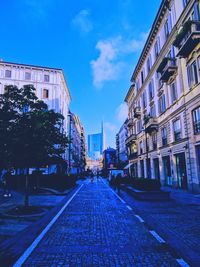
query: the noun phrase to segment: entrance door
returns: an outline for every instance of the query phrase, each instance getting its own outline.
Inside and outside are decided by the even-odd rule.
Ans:
[[[147,170],[147,178],[151,179],[151,162],[149,158],[146,160]]]
[[[140,174],[141,178],[144,178],[144,162],[142,159],[140,162],[140,168],[141,176]]]
[[[186,168],[185,153],[179,153],[181,154],[176,154],[175,156],[176,160],[177,176],[177,182],[179,187],[183,189],[187,189],[188,188],[187,177]]]
[[[132,177],[137,178],[138,177],[137,164],[138,163],[133,163],[131,167],[131,169]]]
[[[160,176],[159,163],[159,159],[157,158],[155,159],[153,159],[154,169],[155,179],[156,179],[160,180]]]
[[[163,165],[164,173],[165,183],[166,185],[170,185],[171,187],[172,183],[171,170],[170,157],[168,156],[164,157],[163,158]]]
[[[199,179],[200,181],[200,146],[198,146],[197,145],[196,150],[197,163],[198,169]]]

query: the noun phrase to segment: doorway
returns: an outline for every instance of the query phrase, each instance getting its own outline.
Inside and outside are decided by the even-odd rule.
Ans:
[[[187,177],[186,166],[185,153],[179,153],[181,154],[177,154],[175,155],[176,161],[177,177],[178,188],[179,187],[183,189],[187,189],[188,187]]]
[[[160,159],[157,158],[153,159],[154,171],[155,179],[158,179],[160,182],[160,175],[159,164],[159,160]]]
[[[164,174],[165,184],[171,186],[172,186],[172,179],[171,170],[170,157],[168,156],[164,157],[163,158],[163,168]]]

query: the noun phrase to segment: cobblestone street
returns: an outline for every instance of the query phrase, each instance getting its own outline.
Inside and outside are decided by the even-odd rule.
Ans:
[[[23,266],[89,266],[179,266],[175,258],[169,253],[164,244],[160,243],[136,217],[132,209],[120,200],[102,180],[91,183],[87,180],[72,200],[58,219],[53,225],[23,264]]]

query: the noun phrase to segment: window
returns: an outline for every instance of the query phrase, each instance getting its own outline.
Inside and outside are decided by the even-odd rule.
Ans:
[[[5,77],[7,78],[11,78],[11,70],[5,70]]]
[[[163,94],[159,99],[158,101],[159,113],[163,113],[166,109],[165,95]]]
[[[31,80],[31,73],[29,72],[25,72],[25,80]]]
[[[181,139],[181,126],[180,119],[179,119],[173,122],[174,137],[174,140],[177,141]]]
[[[199,21],[200,19],[199,3],[197,2],[195,2],[194,5],[194,18],[193,19],[197,21]]]
[[[149,99],[152,100],[154,96],[154,83],[153,78],[150,82],[148,87],[149,91]]]
[[[156,150],[157,148],[157,133],[153,133],[155,134],[152,134],[152,140],[153,150]]]
[[[149,58],[147,60],[147,68],[148,74],[150,72],[152,65],[151,59],[151,55],[149,55]]]
[[[45,74],[44,77],[44,82],[49,82],[50,78],[48,77],[50,76]]]
[[[152,118],[156,117],[156,110],[155,105],[152,105],[150,108],[150,115]]]
[[[187,66],[187,67],[188,83],[190,89],[193,85],[194,85],[198,83],[198,79],[197,66],[196,62],[195,60],[192,64]]]
[[[146,91],[144,91],[142,95],[142,98],[143,108],[146,108],[147,104],[147,98]]]
[[[160,40],[159,36],[158,36],[154,46],[155,59],[156,58],[159,56],[160,48]]]
[[[200,55],[197,60],[198,64],[198,68],[199,78],[200,76]]]
[[[171,95],[171,99],[172,103],[176,101],[178,97],[177,93],[177,89],[176,82],[173,82],[170,86]]]
[[[150,151],[149,150],[149,137],[147,137],[146,144],[146,152]]]
[[[193,111],[192,114],[193,119],[194,131],[195,134],[199,134],[200,132],[200,107],[199,107]]]
[[[49,90],[47,89],[43,89],[43,97],[44,99],[48,99],[49,97]]]
[[[183,7],[186,7],[187,3],[188,5],[189,0],[182,0],[183,2]]]
[[[142,120],[141,119],[137,121],[137,129],[138,133],[142,131]]]
[[[141,73],[141,84],[145,83],[144,82],[144,70],[142,70]]]
[[[136,83],[136,87],[137,93],[139,91],[140,87],[140,83],[139,78]]]
[[[141,141],[140,140],[139,147],[140,154],[143,154],[143,142]]]
[[[163,146],[167,145],[167,128],[165,127],[161,129],[162,143]]]
[[[171,12],[169,12],[168,17],[164,25],[165,38],[167,41],[167,37],[168,38],[170,33],[172,29],[172,23]]]
[[[168,19],[164,25],[165,38],[167,41],[167,39],[169,35],[169,30]]]

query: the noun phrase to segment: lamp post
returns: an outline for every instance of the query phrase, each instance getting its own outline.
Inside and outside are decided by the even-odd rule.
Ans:
[[[147,115],[145,115],[144,118],[144,125],[143,123],[144,127],[145,137],[146,153],[146,159],[147,173],[147,179],[150,175],[149,176],[150,172],[149,174],[150,169],[149,171],[148,160],[148,142],[147,138],[146,125],[151,117],[149,114]]]
[[[72,114],[70,113],[68,113],[69,122],[68,127],[68,135],[69,139],[68,154],[68,175],[70,174],[71,170],[71,120]]]

